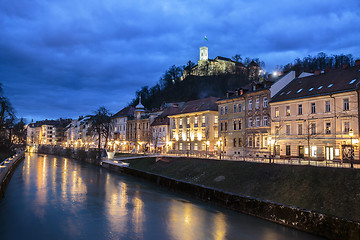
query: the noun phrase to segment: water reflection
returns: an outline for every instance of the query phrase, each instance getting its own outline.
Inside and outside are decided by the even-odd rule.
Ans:
[[[87,164],[80,163],[66,158],[32,154],[26,156],[22,166],[15,172],[7,190],[6,196],[0,203],[0,225],[1,239],[26,239],[29,235],[34,239],[146,239],[168,240],[211,239],[217,240],[228,239],[275,239],[279,240],[292,239],[321,239],[307,234],[254,218],[204,204],[194,203],[185,200],[151,184],[118,174]],[[9,222],[18,222],[14,226],[6,224]]]

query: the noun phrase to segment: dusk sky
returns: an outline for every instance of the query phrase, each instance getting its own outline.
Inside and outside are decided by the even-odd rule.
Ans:
[[[278,65],[285,65],[297,58],[324,52],[328,54],[353,54],[355,59],[360,57],[360,0],[335,1],[331,0],[315,1],[306,0],[298,1],[202,1],[174,0],[132,1],[106,0],[102,1],[84,0],[34,0],[2,0],[0,6],[0,81],[3,85],[5,95],[9,98],[19,117],[25,117],[28,121],[45,119],[76,118],[80,115],[90,114],[100,106],[106,106],[113,114],[127,105],[135,95],[135,91],[144,85],[153,86],[171,65],[183,65],[190,60],[197,63],[199,56],[199,47],[206,45],[209,49],[209,58],[218,56],[229,57],[239,54],[245,57],[258,58],[265,62],[265,71],[270,72]]]

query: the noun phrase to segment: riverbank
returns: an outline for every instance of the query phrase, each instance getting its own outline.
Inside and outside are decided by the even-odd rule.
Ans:
[[[10,181],[13,174],[19,164],[24,158],[24,152],[20,152],[22,153],[15,154],[14,156],[8,158],[3,161],[1,161],[0,168],[0,199],[4,196],[5,192],[7,186]]]
[[[358,204],[360,197],[360,174],[358,170],[350,169],[337,169],[306,166],[292,166],[269,164],[198,159],[171,158],[167,157],[154,158],[140,158],[122,161],[130,164],[128,168],[105,166],[111,169],[142,177],[161,185],[190,194],[195,197],[224,205],[230,208],[249,214],[333,239],[360,239],[359,208]]]
[[[247,162],[200,159],[168,158],[159,158],[158,162],[155,158],[138,158],[124,161],[130,163],[131,168],[149,172],[177,179],[218,189],[225,191],[294,206],[333,215],[355,221],[360,221],[360,171],[355,169],[340,169],[305,166],[293,166],[269,164]]]

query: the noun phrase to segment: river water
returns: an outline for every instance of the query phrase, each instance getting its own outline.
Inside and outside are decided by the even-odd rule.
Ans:
[[[46,155],[28,154],[15,172],[7,188],[5,196],[0,202],[0,239],[63,239],[150,239],[163,240],[231,239],[250,240],[263,239],[270,240],[301,239],[316,240],[321,238],[273,223],[208,204],[169,192],[153,184],[137,178],[116,173],[88,164],[61,157]]]

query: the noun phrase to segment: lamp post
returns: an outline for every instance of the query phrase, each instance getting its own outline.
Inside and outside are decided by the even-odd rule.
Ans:
[[[268,141],[270,153],[269,156],[269,163],[271,163],[272,155],[271,150],[274,143],[274,140],[270,135]]]
[[[210,143],[210,141],[206,141],[206,159],[208,156],[208,150]]]
[[[354,133],[352,129],[350,129],[349,132],[351,146],[350,155],[350,165],[352,169],[353,167],[353,154],[354,156],[353,147],[352,138],[354,135]]]
[[[190,135],[190,156],[191,154],[191,142],[193,142],[195,137],[193,132],[191,132]]]
[[[221,149],[222,151],[221,147],[222,143],[222,138],[219,138],[219,141],[217,142],[219,147],[219,158],[221,161],[221,156],[222,154]]]

